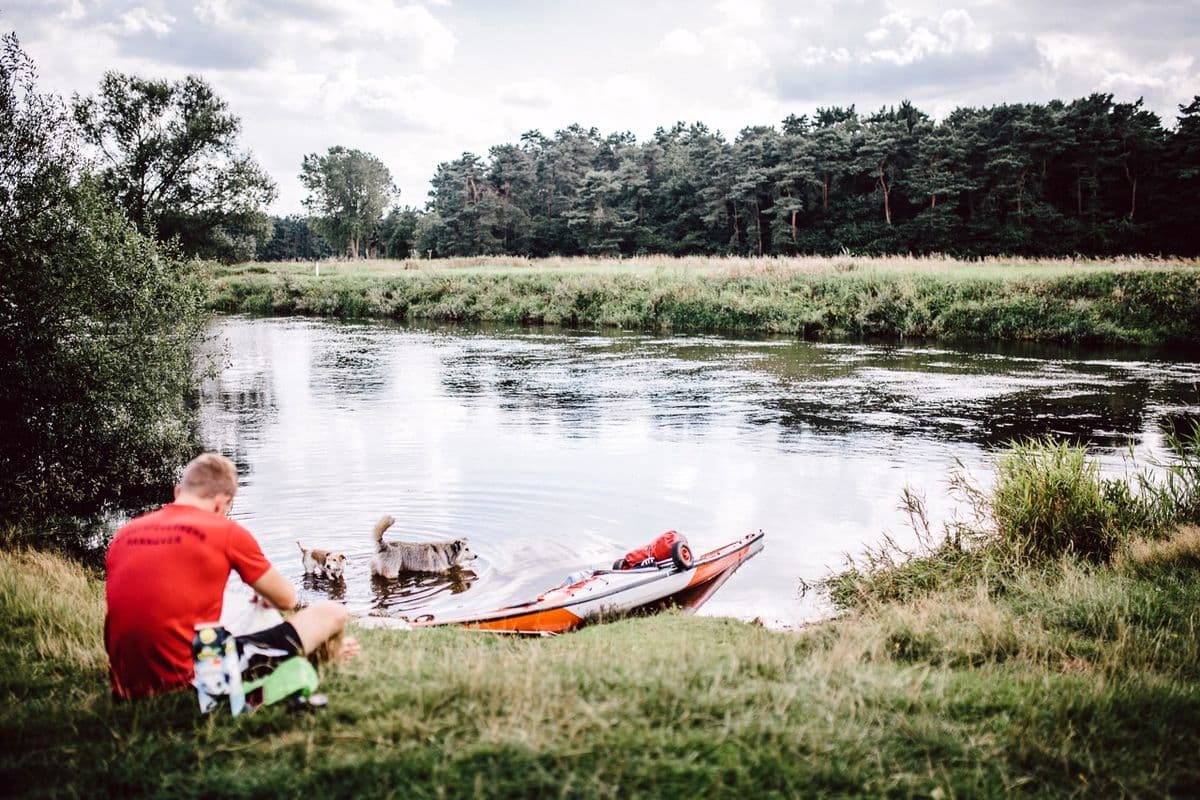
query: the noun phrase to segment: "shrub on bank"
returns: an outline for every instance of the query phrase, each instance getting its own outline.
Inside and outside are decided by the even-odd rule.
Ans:
[[[959,467],[951,476],[951,487],[966,507],[966,518],[949,525],[941,537],[931,531],[920,499],[906,491],[904,501],[921,543],[912,553],[887,540],[850,561],[848,568],[819,582],[816,587],[828,593],[835,606],[853,608],[913,599],[927,594],[971,587],[981,581],[989,592],[1004,592],[1015,575],[1033,572],[1055,573],[1066,560],[1105,564],[1136,542],[1162,536],[1180,524],[1200,522],[1200,426],[1179,436],[1169,437],[1174,455],[1170,462],[1136,473],[1130,480],[1104,477],[1082,446],[1039,439],[1013,443],[996,455],[996,481],[990,490],[979,489]]]
[[[1122,491],[1126,484],[1101,478],[1098,464],[1088,459],[1085,448],[1047,439],[1014,443],[997,458],[997,481],[990,500],[998,541],[1014,558],[1027,562],[1041,562],[1067,554],[1092,561],[1107,561],[1123,536],[1131,527],[1142,529],[1148,524],[1131,493]]]

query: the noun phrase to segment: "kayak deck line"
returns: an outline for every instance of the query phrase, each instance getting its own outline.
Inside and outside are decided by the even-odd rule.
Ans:
[[[532,601],[485,612],[464,614],[439,618],[428,615],[412,620],[411,627],[458,626],[475,630],[532,635],[552,635],[572,630],[606,616],[655,611],[668,607],[678,607],[690,612],[702,605],[747,560],[762,550],[765,535],[761,530],[699,556],[690,569],[682,570],[673,565],[665,569],[653,566],[625,570],[597,569],[580,580],[551,587]]]

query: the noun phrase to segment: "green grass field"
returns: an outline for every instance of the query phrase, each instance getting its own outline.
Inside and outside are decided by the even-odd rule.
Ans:
[[[812,338],[875,337],[958,340],[1018,340],[1141,345],[1200,343],[1200,262],[1171,260],[1035,261],[1002,258],[969,263],[940,257],[727,259],[648,257],[622,260],[477,258],[436,261],[371,261],[206,266],[210,308],[222,312],[537,325],[589,326],[647,330],[750,332],[796,335]]]

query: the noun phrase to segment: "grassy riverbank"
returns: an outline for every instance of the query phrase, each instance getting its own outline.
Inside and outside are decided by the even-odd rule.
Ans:
[[[773,632],[729,620],[668,616],[597,626],[555,640],[524,640],[452,631],[359,631],[366,653],[361,661],[326,676],[331,706],[318,715],[296,715],[274,707],[241,719],[198,717],[192,696],[179,695],[134,705],[113,705],[107,695],[101,644],[102,584],[76,567],[46,554],[19,553],[0,556],[0,662],[3,666],[0,777],[13,796],[388,796],[677,796],[698,793],[738,796],[841,794],[1000,797],[1016,791],[1041,796],[1081,793],[1094,796],[1183,794],[1200,782],[1200,624],[1200,532],[1192,527],[1111,567],[1089,568],[1073,563],[1014,579],[1000,596],[979,587],[931,593],[909,604],[884,604],[798,634]]]
[[[1200,262],[1155,260],[1067,261],[992,260],[980,262],[910,258],[676,259],[651,257],[618,261],[586,259],[463,259],[440,261],[331,262],[322,264],[250,264],[210,268],[209,307],[224,312],[314,315],[353,318],[605,326],[653,330],[781,333],[811,337],[900,337],[924,339],[1018,340],[1147,345],[1200,343]]]
[[[103,588],[99,577],[55,556],[18,549],[0,555],[0,696],[7,710],[0,726],[0,781],[13,794],[57,796],[478,796],[928,796],[941,797],[1182,795],[1200,783],[1200,529],[1184,521],[1200,518],[1200,465],[1186,452],[1168,476],[1124,494],[1095,472],[1077,449],[1033,445],[1000,457],[997,493],[979,496],[995,525],[901,563],[878,557],[829,581],[847,613],[801,632],[777,632],[730,620],[665,615],[600,625],[550,640],[526,640],[452,630],[416,631],[359,630],[364,658],[325,675],[331,706],[315,716],[271,707],[239,719],[198,716],[189,694],[117,706],[108,699],[101,639]]]

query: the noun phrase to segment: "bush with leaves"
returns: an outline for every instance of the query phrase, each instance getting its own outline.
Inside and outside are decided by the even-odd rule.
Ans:
[[[61,99],[37,92],[35,69],[11,33],[0,46],[0,279],[0,414],[4,424],[0,443],[0,520],[97,511],[106,501],[160,486],[193,448],[194,413],[187,406],[196,380],[192,355],[205,327],[200,287],[189,264],[138,231],[109,200],[78,159],[76,133]]]

